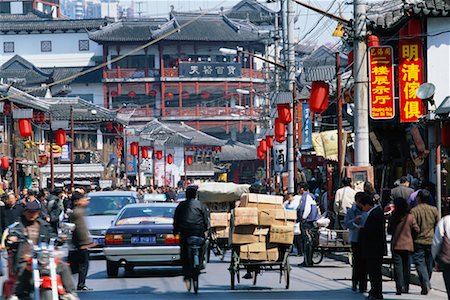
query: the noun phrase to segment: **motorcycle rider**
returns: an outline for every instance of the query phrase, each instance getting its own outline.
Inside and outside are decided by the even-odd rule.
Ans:
[[[49,243],[50,239],[55,237],[51,228],[47,222],[40,218],[41,206],[38,201],[32,201],[26,204],[24,211],[19,222],[17,222],[10,227],[9,234],[7,239],[10,246],[14,251],[13,262],[13,269],[18,274],[16,284],[14,288],[14,295],[9,299],[28,299],[30,293],[33,289],[32,284],[32,271],[27,263],[27,258],[32,255],[32,247],[26,240],[31,240],[35,246],[40,243]],[[62,263],[57,264],[56,272],[60,275],[64,287],[68,295],[73,295],[72,299],[78,299],[73,292],[75,289],[70,270],[66,263]]]
[[[186,189],[186,201],[181,202],[176,208],[174,216],[174,233],[180,233],[180,246],[181,250],[180,255],[182,264],[184,279],[187,289],[190,290],[191,278],[192,270],[191,272],[188,250],[189,252],[189,246],[187,242],[187,238],[193,236],[205,238],[205,234],[208,230],[209,226],[209,215],[206,206],[197,199],[197,186],[188,186]],[[199,261],[203,262],[203,258],[204,250],[201,254],[202,259]]]

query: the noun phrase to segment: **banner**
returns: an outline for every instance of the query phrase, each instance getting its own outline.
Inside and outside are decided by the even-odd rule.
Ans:
[[[273,171],[277,173],[286,172],[287,170],[287,166],[286,162],[287,156],[287,151],[286,140],[282,143],[278,143],[278,142],[274,140],[273,145],[273,155],[274,167]]]
[[[179,62],[179,77],[210,77],[214,78],[221,77],[241,77],[241,65],[238,63],[228,63],[198,62]]]
[[[371,118],[376,120],[381,119],[390,119],[394,118],[395,114],[394,88],[393,65],[393,49],[389,46],[378,46],[369,48],[370,83],[370,114]]]
[[[338,134],[337,130],[328,130],[330,131],[325,131],[318,133],[312,133],[312,139],[314,148],[316,156],[322,156],[329,160],[338,161]],[[347,146],[347,132],[344,131],[342,135],[343,143],[343,155],[345,158],[345,154]]]
[[[420,116],[424,114],[425,110],[423,103],[416,95],[416,91],[422,83],[423,64],[422,49],[421,42],[411,41],[413,42],[399,42],[399,88],[400,110],[400,122],[404,123],[407,122],[417,122]]]
[[[312,139],[312,126],[310,114],[309,103],[307,102],[303,102],[302,105],[302,137],[301,150],[305,150],[313,148]]]

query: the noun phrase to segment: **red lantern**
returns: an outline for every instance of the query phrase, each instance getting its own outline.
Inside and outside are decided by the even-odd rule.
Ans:
[[[257,148],[257,156],[260,160],[264,160],[265,156],[265,155],[262,151],[261,147],[259,145]]]
[[[160,150],[156,151],[156,156],[157,160],[161,160],[162,158],[162,152],[163,151]]]
[[[313,81],[312,83],[309,103],[310,105],[310,111],[318,113],[321,113],[325,111],[328,106],[329,92],[329,88],[328,84],[323,81]]]
[[[273,137],[272,135],[268,135],[267,137],[266,135],[266,139],[265,137],[266,143],[268,148],[272,148],[273,146]]]
[[[128,97],[132,98],[136,97],[137,94],[135,93],[137,92],[131,91],[128,93]]]
[[[113,123],[111,122],[106,122],[105,127],[106,130],[108,131],[112,131],[113,129]]]
[[[19,131],[21,136],[24,137],[28,137],[32,136],[32,129],[31,120],[29,119],[19,119],[18,121]]]
[[[193,161],[193,156],[190,155],[186,157],[186,164],[188,165],[192,165]]]
[[[11,112],[11,105],[7,102],[5,102],[4,107],[4,115],[9,115]]]
[[[168,154],[167,157],[167,162],[169,165],[173,163],[173,155],[172,154]]]
[[[277,119],[276,117],[275,122],[274,130],[275,132],[275,137],[276,141],[280,143],[284,142],[286,138],[285,135],[286,131],[286,127],[285,124],[281,123],[278,117]]]
[[[186,100],[190,98],[190,96],[189,92],[185,91],[183,92],[182,93],[182,99],[185,99]]]
[[[200,95],[200,97],[204,100],[208,100],[210,97],[210,93],[205,91],[206,92],[202,92]]]
[[[164,98],[167,100],[172,100],[174,96],[173,93],[169,92],[167,92],[164,94]]]
[[[133,156],[137,156],[139,151],[139,144],[136,142],[132,142],[130,145],[130,154]]]
[[[156,97],[157,93],[157,91],[155,90],[150,90],[149,92],[149,96],[152,97]]]
[[[55,134],[55,141],[56,145],[60,146],[61,147],[66,144],[66,131],[63,129],[58,129]]]
[[[45,114],[42,112],[35,111],[37,112],[33,112],[33,122],[40,124],[44,123],[46,119]]]
[[[149,152],[148,147],[141,147],[141,156],[143,159],[147,159],[149,156]]]
[[[1,159],[1,167],[3,170],[7,170],[9,167],[9,158],[7,156],[3,156]]]
[[[259,145],[261,152],[265,154],[266,152],[267,154],[267,143],[265,139],[262,139],[259,143]]]
[[[447,122],[443,124],[441,131],[441,139],[442,145],[446,148],[450,148],[450,122]]]
[[[290,104],[277,104],[278,117],[281,122],[285,124],[290,124],[288,123],[292,122],[292,115],[290,109]]]
[[[118,92],[114,90],[112,91],[110,92],[112,93],[110,93],[112,97],[117,97],[118,96]]]
[[[367,39],[368,46],[369,48],[372,47],[377,47],[381,45],[378,36],[374,35],[369,35]]]
[[[116,126],[116,132],[120,134],[123,133],[124,127],[123,129],[123,125],[120,125]]]

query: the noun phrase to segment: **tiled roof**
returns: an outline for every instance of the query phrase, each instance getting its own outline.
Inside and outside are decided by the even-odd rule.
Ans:
[[[51,78],[53,74],[53,70],[45,70],[38,68],[31,63],[20,56],[16,55],[10,59],[0,66],[0,77],[6,82],[11,79],[25,79],[25,85],[31,85],[43,83],[47,82]]]
[[[273,23],[276,15],[276,12],[275,12],[264,5],[255,0],[242,0],[230,9],[226,14],[228,17],[238,19],[247,19],[251,22],[256,24],[267,23]]]
[[[30,13],[25,15],[18,15],[0,14],[0,31],[3,32],[37,31],[74,30],[92,30],[101,28],[110,22],[110,20],[105,18],[106,19],[52,19],[46,16],[41,16],[35,13]]]
[[[388,29],[396,26],[402,23],[406,19],[408,15],[420,15],[436,17],[440,16],[444,17],[450,15],[450,2],[445,0],[392,0],[388,1],[371,2],[368,7],[367,14],[369,20],[374,28]]]
[[[255,160],[257,159],[256,154],[256,145],[251,145],[245,144],[238,142],[229,141],[225,146],[222,146],[222,151],[218,153],[219,160],[223,162],[228,161],[236,161]]]
[[[173,19],[171,20],[160,29],[154,32],[154,36],[158,37],[163,35],[190,22],[189,24],[165,38],[165,40],[184,41],[207,41],[230,42],[255,42],[260,41],[262,37],[258,34],[257,29],[250,25],[244,25],[231,20],[228,17],[216,14],[214,15],[204,15],[194,21],[191,21],[199,15],[197,14],[175,14]]]
[[[100,42],[130,42],[141,41],[145,42],[151,40],[152,36],[153,36],[152,31],[159,29],[159,26],[165,23],[169,20],[165,19],[148,19],[128,20],[124,19],[110,24],[99,30],[95,31],[89,32],[89,36],[92,40]]]
[[[226,144],[226,141],[219,139],[187,125],[183,122],[179,123],[163,123],[168,127],[176,132],[193,139],[190,142],[191,145],[199,145],[218,146],[222,146]]]

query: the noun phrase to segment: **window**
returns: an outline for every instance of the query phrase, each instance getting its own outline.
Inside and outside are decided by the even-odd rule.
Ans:
[[[51,52],[52,50],[52,42],[50,41],[41,41],[41,52]]]
[[[3,52],[6,53],[14,53],[14,42],[4,42],[3,45]]]
[[[0,13],[10,14],[11,12],[10,2],[1,2],[0,5]]]
[[[89,51],[89,40],[79,40],[79,51]]]

